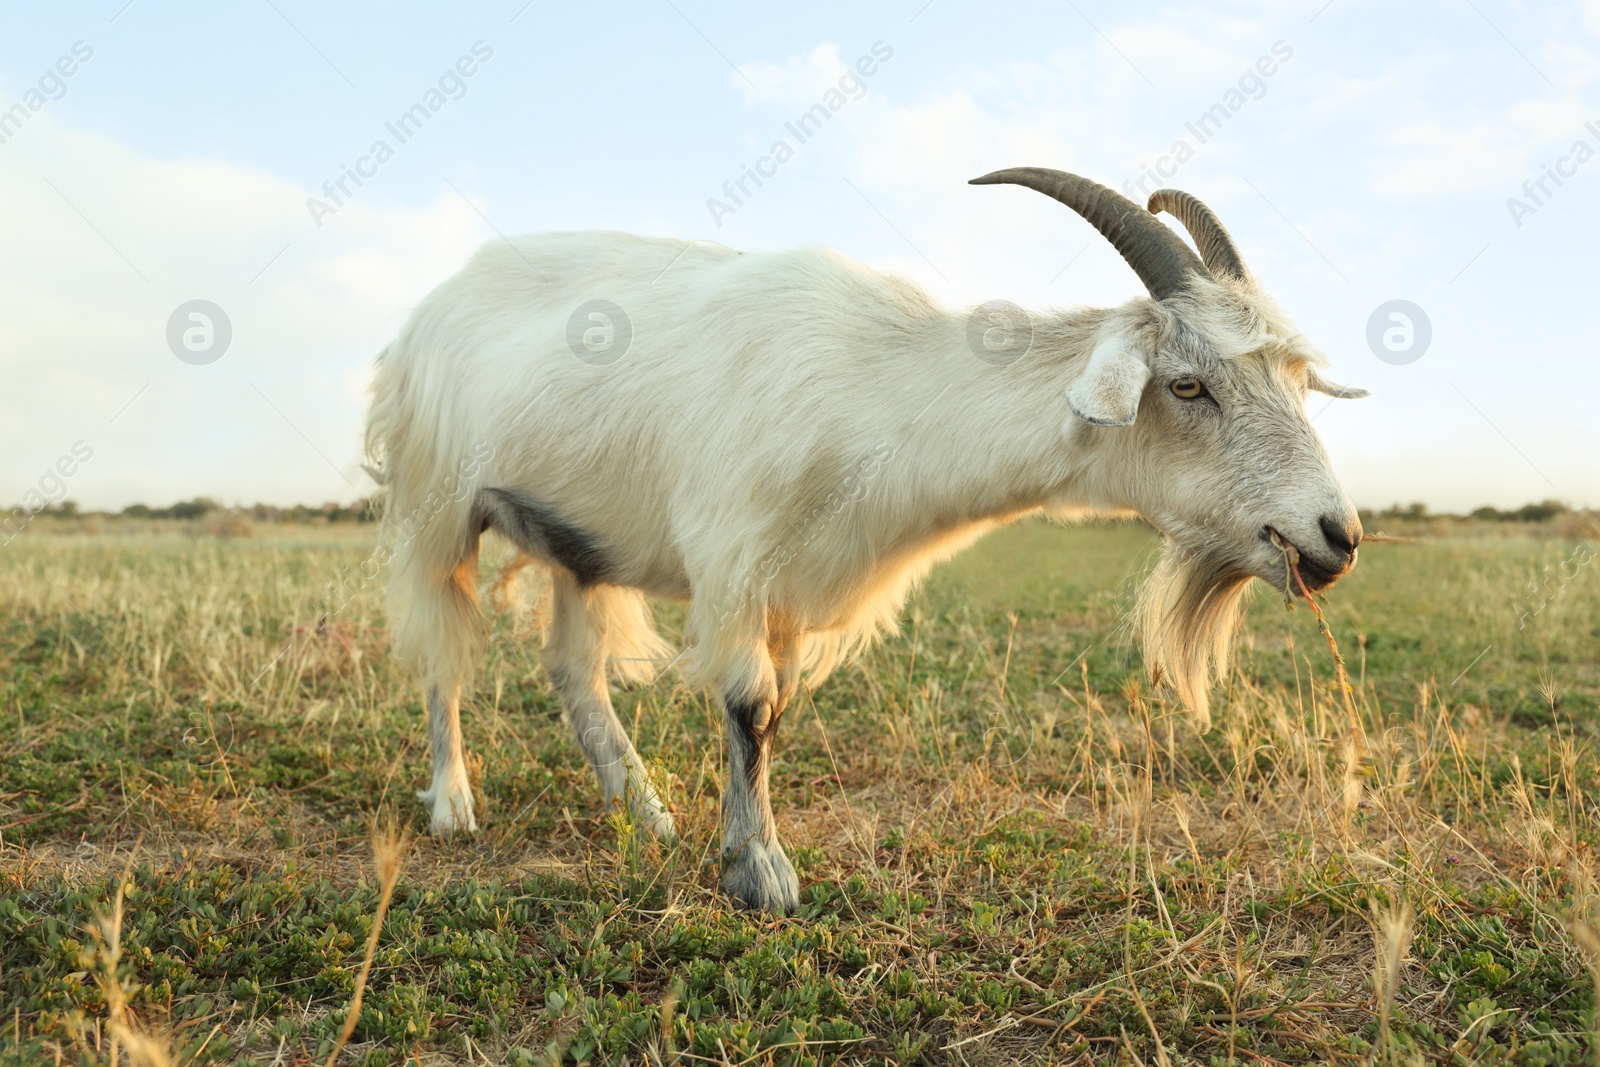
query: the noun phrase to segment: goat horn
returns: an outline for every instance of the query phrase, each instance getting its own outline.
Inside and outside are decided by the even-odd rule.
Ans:
[[[1231,236],[1214,211],[1193,195],[1177,189],[1166,188],[1157,191],[1149,198],[1148,207],[1152,214],[1165,211],[1179,220],[1193,239],[1207,269],[1214,277],[1245,281],[1250,275]]]
[[[1206,274],[1203,263],[1180,237],[1143,208],[1113,190],[1081,176],[1047,168],[1021,167],[996,171],[970,181],[969,185],[1014,184],[1034,189],[1067,205],[1095,227],[1121,253],[1154,298],[1161,301],[1186,289],[1192,276]]]

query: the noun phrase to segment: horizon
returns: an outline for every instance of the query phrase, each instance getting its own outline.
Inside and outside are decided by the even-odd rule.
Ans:
[[[29,517],[128,517],[135,518],[156,517],[129,512],[171,512],[178,509],[203,507],[205,511],[247,511],[265,509],[287,512],[359,512],[376,503],[381,505],[382,491],[376,491],[371,495],[348,501],[333,499],[316,504],[307,503],[281,504],[263,501],[229,503],[202,496],[176,499],[168,503],[151,504],[135,501],[118,509],[81,507],[70,497],[35,508],[26,501],[0,506],[0,526],[9,529],[6,520],[20,510],[29,510]],[[1555,498],[1544,498],[1505,508],[1498,508],[1491,504],[1450,511],[1436,511],[1422,501],[1394,502],[1382,507],[1355,504],[1361,515],[1392,515],[1422,509],[1419,517],[1471,518],[1485,511],[1493,511],[1500,517],[1512,517],[1519,511],[1553,509],[1553,514],[1584,515],[1600,512],[1600,508],[1574,506]],[[1043,512],[1025,516],[1020,521],[1037,517],[1053,523],[1072,525],[1082,520],[1135,521],[1149,523],[1141,516],[1111,515],[1088,515],[1059,522]]]

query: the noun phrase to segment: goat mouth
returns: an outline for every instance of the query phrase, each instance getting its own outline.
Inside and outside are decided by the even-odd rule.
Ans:
[[[1261,537],[1279,553],[1282,570],[1275,571],[1271,580],[1276,584],[1287,586],[1287,591],[1297,596],[1329,587],[1343,574],[1343,570],[1331,570],[1298,548],[1293,542],[1268,524],[1262,528]],[[1290,573],[1290,567],[1298,574],[1298,582]]]

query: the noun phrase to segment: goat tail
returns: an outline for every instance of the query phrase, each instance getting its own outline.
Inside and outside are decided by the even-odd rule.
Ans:
[[[485,640],[485,625],[477,600],[477,565],[481,524],[474,501],[496,452],[491,441],[472,441],[462,429],[483,424],[460,409],[459,396],[442,373],[452,364],[445,353],[429,351],[428,332],[415,316],[402,335],[379,358],[366,430],[366,452],[382,488],[382,538],[391,566],[387,595],[392,648],[399,660],[422,670],[426,683],[446,690],[469,684]]]

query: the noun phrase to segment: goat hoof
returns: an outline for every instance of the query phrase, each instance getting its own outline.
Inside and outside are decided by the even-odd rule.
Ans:
[[[752,910],[780,914],[791,914],[799,909],[799,884],[796,871],[778,844],[767,845],[751,842],[743,847],[738,854],[724,860],[724,884],[727,891],[745,907]]]
[[[652,812],[641,812],[637,816],[649,831],[655,837],[664,845],[674,845],[677,841],[675,823],[671,815],[663,810],[657,810]]]
[[[626,802],[629,819],[637,826],[645,830],[666,845],[674,844],[677,839],[675,823],[670,813],[666,810],[654,792],[642,797],[630,794]],[[624,803],[620,797],[609,797],[608,807]]]
[[[431,789],[417,793],[419,797],[431,810],[430,831],[434,836],[446,837],[459,832],[476,832],[478,828],[475,818],[473,801],[470,788],[464,787],[456,789]]]

